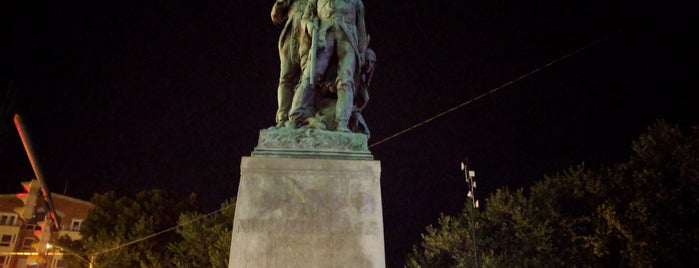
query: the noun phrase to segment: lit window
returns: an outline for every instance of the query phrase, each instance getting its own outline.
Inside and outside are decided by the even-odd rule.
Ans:
[[[0,256],[0,268],[9,267],[9,257],[7,256]]]
[[[4,214],[0,214],[0,225],[15,225],[15,224],[17,217],[16,215],[12,214],[6,214],[2,213]]]
[[[0,247],[8,247],[12,244],[14,237],[13,235],[0,235]]]
[[[31,252],[32,248],[31,246],[33,242],[34,244],[34,239],[32,238],[25,238],[22,245],[22,249],[23,251],[30,250]]]
[[[81,224],[83,220],[81,220],[73,219],[71,225],[71,231],[75,231],[76,232],[80,230]]]

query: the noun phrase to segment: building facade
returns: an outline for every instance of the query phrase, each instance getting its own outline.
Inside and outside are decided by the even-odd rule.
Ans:
[[[71,254],[59,248],[48,244],[48,251],[43,265],[37,266],[34,261],[37,257],[36,245],[39,241],[34,232],[40,230],[39,223],[36,219],[27,221],[21,219],[15,209],[24,206],[23,202],[14,194],[0,194],[0,268],[15,268],[36,267],[59,268],[69,268],[63,258],[65,254]],[[81,240],[80,231],[83,220],[87,218],[89,212],[94,206],[89,202],[58,194],[52,193],[51,196],[57,216],[60,220],[59,231],[52,233],[50,241],[54,242],[60,237],[67,236],[74,240]],[[42,198],[38,200],[36,214],[41,215],[45,214]],[[44,219],[40,216],[36,218]]]

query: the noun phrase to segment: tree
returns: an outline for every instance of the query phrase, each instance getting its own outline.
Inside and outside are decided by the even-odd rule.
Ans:
[[[181,227],[176,230],[182,239],[168,245],[168,249],[174,253],[173,264],[176,267],[228,267],[228,262],[231,240],[233,221],[235,209],[235,199],[233,198],[221,204],[220,213],[212,213],[204,215],[194,212],[181,213],[178,223]]]
[[[522,188],[512,192],[506,187],[497,191],[486,199],[488,206],[482,216],[480,228],[481,253],[482,265],[486,267],[545,267],[560,266],[563,262],[554,254],[555,248],[552,242],[555,237],[550,222],[546,219],[538,216],[537,210],[531,201],[527,199]]]
[[[609,243],[597,234],[603,229],[603,220],[597,211],[606,211],[606,197],[609,193],[608,186],[605,182],[620,176],[615,170],[603,167],[598,169],[591,169],[579,164],[551,177],[547,176],[542,180],[537,182],[531,187],[529,199],[535,209],[532,212],[539,221],[547,221],[549,226],[552,230],[551,240],[552,250],[551,255],[560,260],[562,264],[573,266],[586,267],[590,266],[592,259],[598,264],[610,264],[615,262],[609,259]]]
[[[663,267],[694,266],[699,265],[699,198],[699,126],[694,126],[688,131],[662,121],[648,127],[647,131],[631,144],[633,153],[628,162],[619,165],[619,171],[624,173],[622,179],[610,180],[610,188],[614,191],[614,195],[609,195],[609,208],[605,218],[610,230],[617,234],[616,238],[619,242],[619,257],[623,265],[636,266],[659,266]]]
[[[674,267],[699,266],[699,214],[699,127],[695,126],[688,132],[660,120],[632,143],[632,154],[627,162],[593,169],[580,165],[536,182],[526,195],[522,189],[512,192],[505,187],[487,197],[484,211],[473,215],[477,218],[475,226],[479,243],[478,266],[491,267],[554,267],[569,266],[580,267],[617,266],[628,267],[669,266]],[[419,244],[408,257],[406,267],[465,267],[474,265],[462,260],[474,252],[467,229],[471,227],[465,210],[455,217],[441,215],[437,229],[429,225]]]
[[[55,247],[56,246],[59,251],[64,253],[63,259],[66,263],[66,267],[77,268],[85,268],[89,267],[89,257],[85,253],[84,243],[79,240],[72,240],[70,236],[64,235],[57,239]]]
[[[414,244],[412,253],[408,257],[406,267],[469,267],[473,259],[473,247],[469,246],[472,240],[472,237],[469,231],[471,226],[468,217],[470,217],[468,210],[464,210],[459,215],[451,216],[440,215],[438,222],[438,229],[431,225],[426,227],[427,234],[421,234],[422,241],[419,247]]]
[[[96,194],[91,201],[95,206],[83,223],[81,231],[85,248],[91,251],[87,254],[95,256],[94,263],[95,267],[169,267],[172,262],[172,253],[166,250],[168,244],[173,243],[181,239],[176,233],[166,232],[158,235],[157,239],[146,239],[148,237],[175,225],[180,214],[194,210],[195,195],[185,198],[170,192],[156,189],[144,191],[137,194],[135,198],[123,197],[117,198],[113,192],[104,194]]]
[[[562,259],[555,255],[554,236],[554,230],[548,220],[542,220],[537,214],[532,204],[526,197],[522,188],[513,192],[506,187],[496,191],[487,198],[487,209],[482,212],[473,212],[468,207],[455,217],[441,215],[438,221],[439,227],[427,226],[427,234],[422,235],[423,240],[419,246],[414,246],[413,251],[408,257],[406,267],[473,267],[477,265],[485,267],[545,267],[560,266],[564,263]],[[473,226],[476,230],[476,250],[474,250],[473,237],[470,232],[471,224],[470,217],[472,212],[475,220]]]

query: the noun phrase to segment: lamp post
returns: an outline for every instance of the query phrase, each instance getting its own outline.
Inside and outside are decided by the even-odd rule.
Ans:
[[[467,196],[471,202],[470,224],[471,234],[473,245],[474,267],[478,267],[477,246],[474,221],[475,215],[475,211],[479,206],[478,201],[475,196],[476,181],[475,180],[475,171],[469,169],[468,164],[468,159],[466,158],[461,164],[461,170],[464,171],[465,180],[468,186],[469,190]]]

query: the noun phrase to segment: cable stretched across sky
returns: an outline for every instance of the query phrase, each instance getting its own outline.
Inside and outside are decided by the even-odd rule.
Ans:
[[[200,216],[194,219],[188,221],[163,230],[140,238],[131,241],[123,244],[117,245],[117,246],[89,254],[91,255],[98,255],[118,249],[127,246],[149,239],[157,236],[174,230],[181,227],[188,225],[217,213],[218,213],[235,205],[235,203],[231,203],[224,207],[222,207],[216,210]]]
[[[607,34],[607,35],[564,55],[553,60],[544,65],[523,74],[513,79],[480,95],[466,101],[456,106],[450,108],[410,127],[369,145],[370,148],[390,140],[429,123],[460,108],[470,104],[485,97],[495,93],[500,90],[530,76],[538,72],[564,60],[604,41],[616,33]],[[163,230],[110,248],[95,252],[85,255],[96,256],[121,248],[141,242],[190,224],[219,212],[231,206],[227,206],[203,215],[199,217]]]
[[[530,71],[482,94],[474,98],[468,100],[458,105],[448,109],[401,131],[369,145],[370,148],[385,142],[422,126],[434,120],[472,103],[478,100],[494,93],[504,88],[530,76],[559,62],[567,58],[577,54],[604,41],[614,34],[618,33],[618,31],[608,34],[590,43],[564,55],[555,59],[544,65]]]

